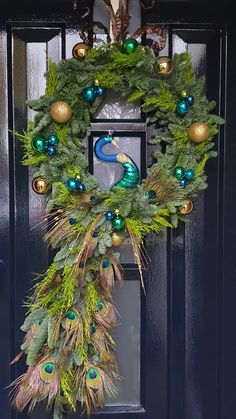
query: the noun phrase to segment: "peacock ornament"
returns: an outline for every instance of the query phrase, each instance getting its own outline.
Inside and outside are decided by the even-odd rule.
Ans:
[[[136,164],[131,157],[124,153],[108,154],[103,151],[105,146],[110,143],[116,147],[119,148],[118,144],[112,135],[113,131],[110,130],[108,134],[100,137],[96,142],[94,148],[94,152],[97,158],[103,162],[112,163],[116,163],[120,164],[123,168],[123,174],[121,178],[111,186],[111,190],[119,188],[135,188],[140,182],[140,175],[139,170]]]

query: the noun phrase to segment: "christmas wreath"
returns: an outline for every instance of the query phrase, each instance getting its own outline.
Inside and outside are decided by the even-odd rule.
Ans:
[[[215,156],[213,139],[223,121],[211,112],[216,104],[208,100],[203,93],[204,78],[195,78],[188,52],[176,55],[172,59],[164,56],[156,58],[151,47],[139,45],[136,39],[127,38],[123,43],[106,44],[92,50],[86,43],[78,43],[73,50],[74,58],[60,61],[58,65],[49,62],[46,77],[46,90],[44,96],[27,104],[37,114],[24,133],[14,133],[22,141],[24,152],[23,165],[39,167],[32,184],[35,192],[47,195],[48,230],[45,239],[57,251],[51,265],[34,286],[32,295],[28,302],[28,313],[22,328],[26,334],[21,349],[26,356],[27,371],[13,383],[13,404],[21,412],[28,404],[30,411],[38,401],[46,400],[48,406],[54,405],[54,419],[59,419],[67,406],[74,412],[78,401],[89,414],[103,405],[105,392],[112,397],[116,394],[115,381],[119,377],[114,352],[114,341],[112,333],[116,323],[116,315],[111,294],[115,279],[122,281],[123,274],[116,246],[121,246],[126,237],[130,239],[144,290],[142,268],[143,238],[150,233],[160,233],[164,227],[176,228],[180,219],[185,222],[193,208],[193,200],[199,191],[207,188],[205,166],[208,159]],[[116,145],[114,129],[97,139],[93,150],[98,160],[120,164],[123,168],[123,176],[107,191],[100,190],[97,180],[89,171],[86,153],[86,140],[91,132],[90,118],[97,110],[111,89],[130,102],[140,102],[149,124],[153,125],[155,133],[151,139],[154,162],[148,169],[146,179],[141,179],[138,167],[131,157],[119,150],[110,155],[106,151],[106,144]]]

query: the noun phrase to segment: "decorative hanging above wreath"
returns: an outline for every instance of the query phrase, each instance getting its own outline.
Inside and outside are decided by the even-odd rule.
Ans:
[[[213,140],[223,119],[211,113],[216,103],[209,101],[203,93],[204,78],[195,78],[188,52],[174,56],[173,60],[164,56],[156,58],[152,48],[140,45],[135,38],[128,37],[122,43],[119,36],[119,42],[105,44],[93,50],[85,38],[73,48],[74,58],[61,61],[58,65],[49,62],[45,95],[27,105],[37,113],[33,122],[29,123],[26,132],[14,134],[22,141],[24,153],[23,165],[39,167],[31,185],[36,193],[47,194],[47,207],[49,226],[45,239],[57,252],[51,265],[34,287],[33,294],[28,303],[28,314],[22,327],[26,334],[20,355],[26,355],[27,371],[13,383],[13,405],[21,412],[27,405],[31,411],[37,402],[46,400],[48,407],[54,406],[54,419],[61,419],[66,408],[76,411],[77,401],[88,414],[104,405],[104,393],[112,397],[116,395],[115,382],[118,376],[112,333],[116,323],[116,316],[111,294],[115,279],[122,282],[123,274],[116,246],[121,246],[125,238],[130,238],[144,290],[142,270],[143,238],[150,233],[159,234],[164,227],[176,228],[179,220],[186,221],[193,208],[193,201],[199,191],[207,188],[205,166],[208,159],[215,156]],[[118,150],[109,155],[105,150],[106,143],[116,146],[115,131],[111,130],[96,141],[94,152],[97,158],[108,163],[117,163],[123,167],[123,176],[107,191],[101,191],[96,178],[89,173],[86,155],[86,138],[91,133],[90,119],[111,89],[131,103],[139,100],[149,123],[155,127],[155,134],[150,141],[154,150],[154,163],[148,170],[146,179],[140,179],[139,169],[131,157]],[[163,29],[152,28],[161,38],[159,46],[163,44]]]

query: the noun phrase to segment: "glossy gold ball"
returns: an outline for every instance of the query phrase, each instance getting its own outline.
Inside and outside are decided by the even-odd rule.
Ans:
[[[51,185],[50,183],[45,181],[41,176],[39,176],[34,179],[33,178],[32,185],[32,189],[38,194],[46,194],[51,189]]]
[[[186,90],[182,90],[181,92],[181,96],[182,98],[186,98],[187,96],[188,95]]]
[[[80,43],[75,44],[72,50],[72,54],[74,58],[80,60],[80,61],[85,59],[89,52],[90,52],[91,48],[87,44],[83,42],[78,42]]]
[[[125,238],[118,234],[114,232],[112,235],[112,245],[115,246],[121,246],[123,243],[125,239]]]
[[[69,121],[71,119],[72,115],[72,110],[70,106],[67,102],[63,101],[57,101],[52,104],[50,112],[53,120],[59,123],[65,123]]]
[[[178,210],[180,214],[184,215],[188,215],[189,214],[193,211],[193,203],[190,199],[186,204],[179,208],[179,210]]]
[[[173,68],[173,63],[172,59],[166,56],[162,56],[157,59],[157,67],[159,74],[164,75],[168,75],[172,72]]]
[[[209,137],[210,132],[209,128],[207,124],[203,122],[195,122],[197,123],[193,123],[188,130],[188,135],[190,140],[195,143],[202,143],[206,141]]]

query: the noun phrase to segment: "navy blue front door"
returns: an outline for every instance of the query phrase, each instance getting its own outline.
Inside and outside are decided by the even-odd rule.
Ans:
[[[116,296],[121,309],[121,321],[125,325],[118,333],[120,362],[125,376],[120,391],[120,397],[114,404],[109,404],[95,417],[126,419],[235,419],[236,363],[236,281],[235,232],[236,179],[235,112],[236,107],[235,54],[235,28],[231,25],[227,26],[212,18],[203,20],[195,17],[184,19],[184,13],[178,20],[169,9],[165,11],[165,18],[161,19],[157,8],[142,17],[144,21],[165,24],[168,36],[167,46],[163,54],[170,55],[187,50],[191,53],[196,74],[206,76],[206,89],[208,97],[217,102],[217,112],[227,120],[215,142],[219,157],[209,162],[207,169],[209,176],[209,189],[194,202],[194,210],[189,223],[157,239],[150,237],[147,241],[147,247],[151,260],[146,275],[147,298],[143,296],[139,286],[137,271],[128,252],[123,255],[127,281],[126,290]],[[32,413],[23,412],[19,414],[10,408],[7,390],[2,389],[24,370],[24,362],[10,368],[10,360],[19,352],[22,336],[20,329],[25,314],[24,299],[32,285],[33,273],[45,271],[51,254],[43,242],[44,226],[40,223],[44,214],[44,199],[34,194],[31,187],[33,172],[21,166],[22,150],[8,129],[22,130],[32,115],[26,113],[25,100],[39,95],[44,87],[43,73],[46,69],[48,57],[54,61],[71,56],[71,50],[76,40],[79,24],[75,18],[66,17],[59,2],[53,11],[50,4],[36,15],[29,5],[21,16],[13,11],[1,21],[0,44],[0,184],[0,311],[1,315],[0,332],[0,419],[41,419],[52,418],[41,405]],[[140,163],[143,174],[150,161],[150,152],[145,140],[149,134],[145,121],[135,117],[135,122],[124,120],[113,121],[112,126],[117,125],[121,140],[125,136],[135,139],[140,148]],[[102,118],[93,122],[93,134],[90,139],[89,158],[92,170],[97,170],[93,160],[91,142],[107,125]],[[132,333],[136,336],[136,340],[129,340]]]

